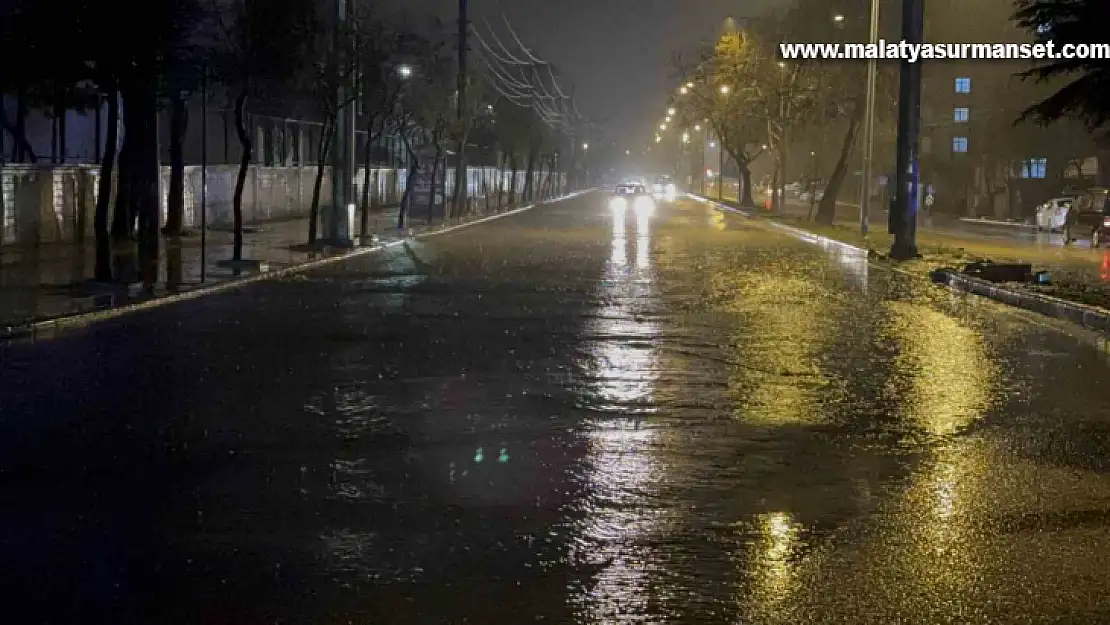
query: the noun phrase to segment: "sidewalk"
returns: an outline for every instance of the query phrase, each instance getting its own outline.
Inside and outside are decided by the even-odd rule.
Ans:
[[[120,307],[152,300],[138,285],[108,285],[92,282],[95,259],[94,242],[89,240],[82,244],[52,244],[30,249],[10,246],[0,247],[0,337],[22,334],[29,324],[39,321]],[[155,287],[153,300],[250,276],[256,273],[218,266],[232,257],[233,235],[230,230],[209,229],[202,249],[200,232],[175,240],[164,238],[160,241],[159,279]],[[349,254],[351,249],[319,246],[309,249],[306,245],[309,219],[299,219],[248,226],[244,229],[243,259],[264,262],[263,271],[278,271],[309,262]],[[382,208],[371,216],[368,232],[377,234],[381,243],[402,239],[409,229],[417,233],[430,228],[425,217],[418,215],[410,218],[404,234],[397,227],[399,207]],[[514,209],[507,206],[500,211],[478,211],[464,218],[450,220],[453,225]]]

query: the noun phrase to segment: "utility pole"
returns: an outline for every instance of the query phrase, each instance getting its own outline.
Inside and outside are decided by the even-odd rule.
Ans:
[[[700,194],[704,197],[706,194],[706,153],[710,139],[710,130],[708,122],[706,124],[705,131],[701,145],[701,163],[698,175],[700,178]]]
[[[871,185],[873,169],[876,93],[877,71],[877,59],[872,58],[868,60],[867,75],[867,82],[864,135],[864,160],[862,170],[862,192],[860,198],[860,229],[862,234],[867,235],[869,227]],[[880,7],[879,0],[871,0],[870,17],[870,36],[869,41],[871,45],[878,46]]]
[[[352,244],[353,203],[354,199],[353,185],[355,158],[354,134],[356,127],[355,113],[356,109],[352,102],[354,72],[349,68],[343,68],[347,71],[337,87],[336,102],[339,107],[336,114],[333,142],[332,199],[331,218],[327,220],[326,239],[334,245],[346,246]],[[336,0],[337,39],[335,46],[346,45],[342,40],[349,18],[349,6],[347,0]]]
[[[895,260],[909,260],[916,257],[916,198],[918,193],[921,80],[921,64],[903,60],[900,68],[897,139],[896,180],[894,191],[894,202],[890,214],[890,229],[895,238],[890,253]],[[922,44],[924,13],[923,0],[903,0],[902,38],[909,44]]]
[[[458,0],[458,59],[457,116],[459,125],[459,138],[456,155],[455,185],[453,202],[455,214],[460,214],[467,208],[468,194],[468,182],[466,156],[466,151],[470,122],[467,112],[468,60],[467,56],[468,48],[468,0]]]

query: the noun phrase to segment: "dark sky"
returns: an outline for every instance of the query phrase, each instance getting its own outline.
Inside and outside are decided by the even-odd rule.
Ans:
[[[508,37],[499,13],[503,9],[523,42],[538,56],[558,66],[575,85],[580,112],[599,121],[607,134],[644,144],[650,141],[654,124],[664,111],[667,93],[677,85],[672,60],[673,52],[695,52],[702,41],[713,38],[726,17],[740,17],[757,13],[777,0],[469,0],[473,24],[484,30],[483,16],[498,29],[499,36]],[[445,19],[455,19],[458,0],[394,0],[415,13],[422,11],[437,13]]]

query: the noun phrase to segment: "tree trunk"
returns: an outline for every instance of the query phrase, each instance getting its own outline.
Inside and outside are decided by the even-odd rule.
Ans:
[[[406,180],[405,189],[401,198],[398,214],[398,229],[402,229],[405,227],[408,215],[411,208],[412,194],[412,187],[419,165],[419,161],[411,145],[411,142],[407,134],[402,130],[399,134],[403,145],[409,157],[409,167],[406,176]]]
[[[14,125],[10,122],[5,113],[4,108],[0,105],[0,131],[7,131],[12,138],[13,142],[11,154],[11,162],[19,162],[16,157],[22,154],[28,155],[31,163],[37,162],[37,158],[33,151],[32,147],[23,133],[20,129],[18,123]]]
[[[237,178],[233,196],[233,260],[237,261],[242,260],[243,236],[243,223],[242,198],[245,187],[248,171],[253,154],[253,144],[246,118],[247,91],[243,89],[235,99],[234,108],[235,124],[237,137],[241,146],[241,154]]]
[[[776,153],[773,164],[772,181],[772,192],[771,199],[772,203],[771,210],[774,214],[781,210],[781,206],[779,197],[779,188],[783,183],[780,179],[780,174],[779,159],[781,158],[776,151]]]
[[[509,161],[511,169],[511,177],[509,182],[508,197],[508,204],[511,205],[516,202],[517,170],[517,162],[515,153],[510,152],[509,157]]]
[[[488,168],[482,165],[481,172],[481,177],[484,197],[485,213],[490,213],[492,207],[490,198],[491,192],[489,181],[489,175]]]
[[[26,87],[20,86],[17,91],[16,96],[15,123],[11,133],[13,138],[12,155],[11,161],[37,163],[37,157],[34,152],[26,137],[27,98]]]
[[[372,120],[367,126],[367,133],[363,153],[363,181],[361,193],[360,212],[360,236],[365,237],[368,235],[370,206],[371,202],[371,196],[370,189],[372,176],[371,175],[372,145],[375,135],[375,122]]]
[[[166,224],[163,230],[164,236],[177,237],[183,233],[184,208],[184,172],[185,168],[184,147],[184,139],[187,128],[187,111],[185,99],[180,92],[171,93],[170,102],[170,175],[166,202],[167,206]]]
[[[741,195],[740,204],[745,207],[754,207],[755,204],[752,192],[752,185],[751,168],[746,159],[743,165],[739,167],[741,178]]]
[[[54,81],[52,93],[52,130],[53,134],[52,153],[52,162],[56,164],[64,164],[66,157],[66,118],[63,91],[58,81]]]
[[[849,160],[852,153],[862,116],[862,107],[856,106],[850,119],[836,164],[832,172],[817,211],[816,222],[826,224],[832,224],[835,219],[836,204],[839,192],[847,173]]]
[[[429,185],[429,195],[427,203],[427,222],[429,225],[433,223],[434,213],[436,206],[438,178],[439,168],[443,150],[437,138],[435,143],[436,147],[435,154],[433,158],[432,171]],[[446,204],[446,197],[444,199]]]
[[[315,244],[317,239],[321,190],[323,177],[328,157],[333,131],[334,118],[329,116],[325,121],[318,147],[318,151],[312,198],[310,208],[308,241],[309,245]]]
[[[111,224],[111,234],[114,242],[121,243],[132,239],[134,219],[133,214],[133,146],[133,133],[124,125],[124,135],[117,165],[118,171],[116,175],[117,180],[115,201]]]
[[[108,96],[108,115],[105,142],[100,167],[97,195],[94,217],[95,260],[94,277],[97,281],[110,282],[113,276],[111,264],[111,239],[109,229],[109,212],[112,198],[113,176],[117,149],[119,118],[119,94],[113,89]]]
[[[526,175],[524,191],[524,201],[529,202],[533,201],[535,194],[535,162],[536,156],[535,151],[530,150],[527,157],[526,170]]]
[[[504,205],[504,179],[508,165],[508,158],[509,156],[507,152],[503,152],[501,156],[500,163],[497,172],[497,209],[500,210]]]
[[[68,133],[67,122],[67,111],[64,100],[59,102],[58,106],[59,158],[59,163],[65,164],[67,158],[68,144],[67,137]]]
[[[159,164],[156,78],[144,67],[133,85],[124,90],[123,112],[132,153],[130,160],[131,201],[134,216],[138,222],[138,257],[140,277],[146,288],[152,290],[158,278],[159,236],[158,228],[161,212],[161,199],[159,195]]]

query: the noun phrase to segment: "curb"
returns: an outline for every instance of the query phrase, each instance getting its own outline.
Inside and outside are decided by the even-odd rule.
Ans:
[[[402,245],[407,241],[433,237],[525,212],[539,206],[572,199],[593,189],[586,189],[547,200],[532,203],[508,211],[445,227],[440,226],[394,241],[355,249],[342,253],[278,269],[224,281],[183,292],[101,310],[73,313],[11,326],[0,327],[0,342],[32,338],[36,338],[39,334],[87,325],[137,312],[177,303],[240,288],[258,282],[286,277]]]
[[[758,216],[730,205],[694,194],[688,195],[697,201],[710,204],[718,209],[741,215],[750,219],[759,219],[766,222],[772,227],[783,231],[798,239],[808,243],[820,244],[826,247],[836,247],[853,254],[869,255],[869,250],[831,238],[781,223],[769,218]]]
[[[1036,224],[1028,224],[1020,222],[1011,222],[994,220],[970,218],[963,217],[965,218],[959,218],[959,222],[976,225],[981,225],[1002,226],[1023,229],[1031,229],[1036,228]]]
[[[1019,308],[1047,316],[1072,322],[1088,329],[1104,332],[1110,332],[1110,313],[1097,308],[1041,294],[1023,292],[1010,288],[1005,288],[984,280],[965,275],[949,269],[941,269],[933,272],[933,281],[942,284]]]

